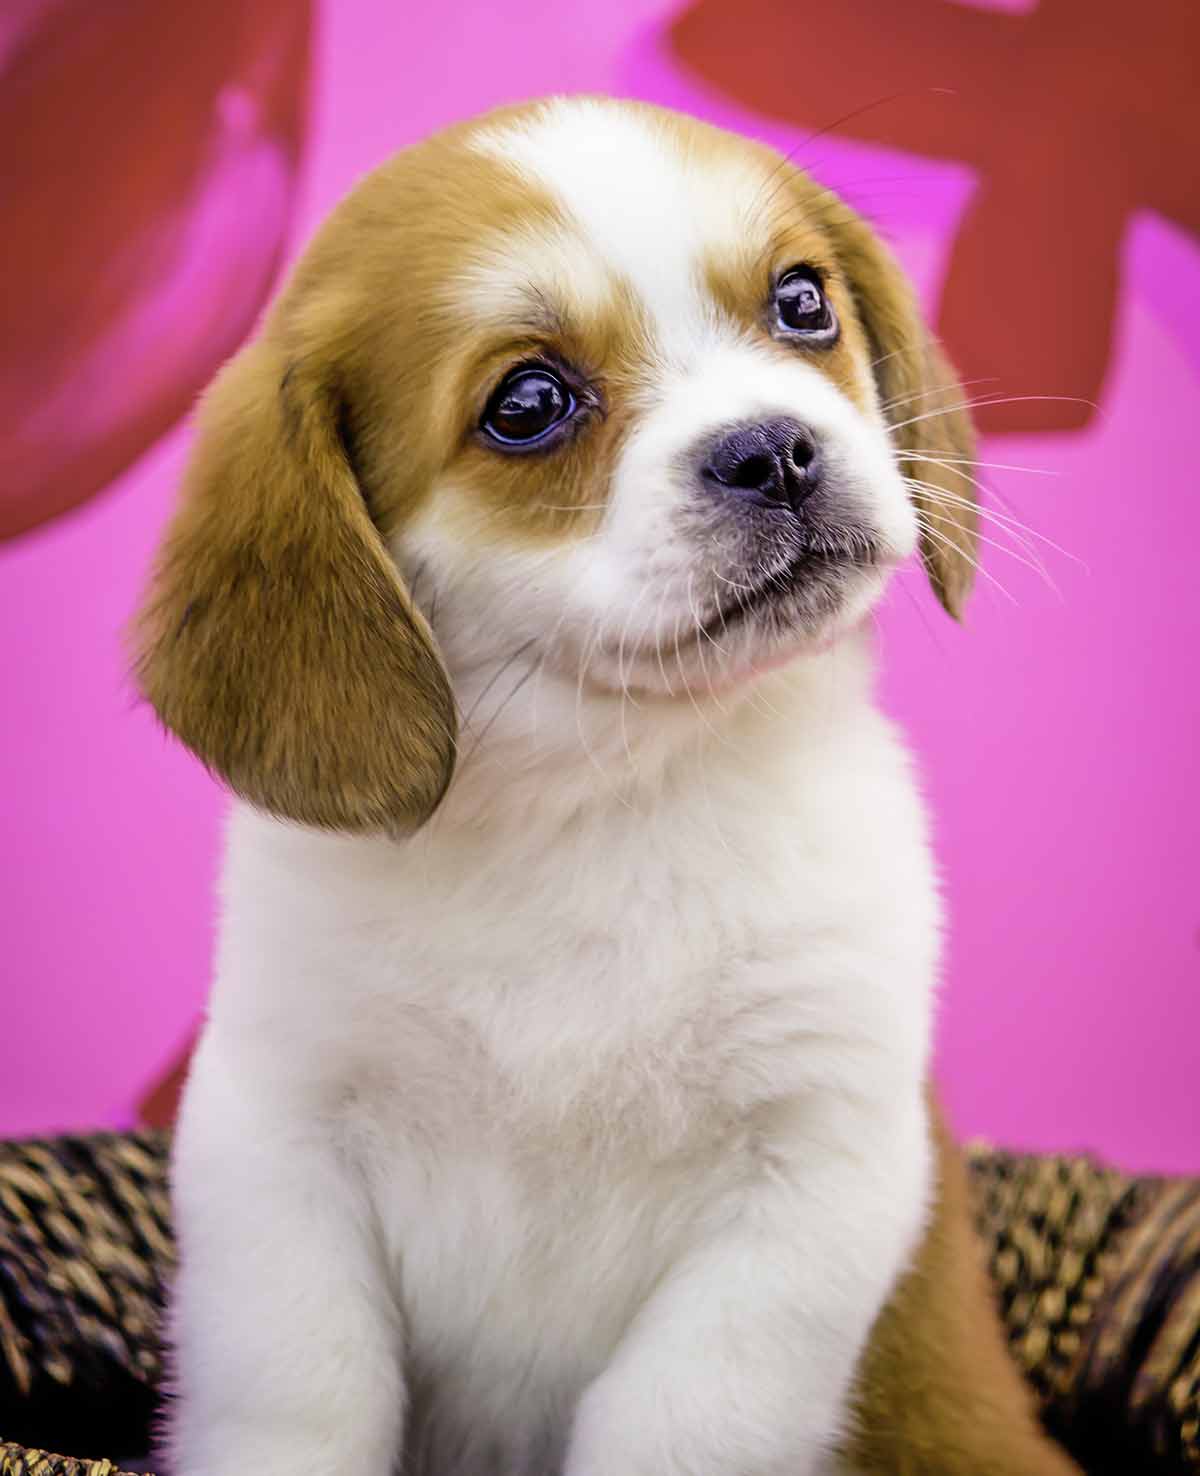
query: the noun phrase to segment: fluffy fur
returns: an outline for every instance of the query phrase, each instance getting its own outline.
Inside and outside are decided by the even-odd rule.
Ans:
[[[476,1476],[805,1476],[848,1451],[862,1469],[957,1471],[1068,1471],[1037,1435],[1015,1375],[986,1372],[1023,1464],[984,1465],[967,1438],[970,1375],[912,1276],[967,1263],[930,1214],[936,1179],[924,1090],[940,919],[924,822],[902,744],[873,706],[865,617],[893,567],[918,548],[943,604],[958,614],[969,589],[974,516],[960,467],[972,447],[952,374],[922,328],[905,282],[866,225],[769,151],[683,118],[633,104],[578,99],[509,110],[427,141],[366,179],[325,225],[262,330],[211,392],[185,494],[138,631],[141,680],[164,720],[243,796],[231,821],[212,1012],[186,1091],[174,1171],[182,1261],[173,1319],[179,1387],[170,1426],[178,1476],[294,1471]],[[824,470],[801,519],[732,495],[705,471],[715,438],[781,414],[804,424]],[[560,373],[578,409],[544,446],[505,452],[481,429],[503,376],[532,363]],[[771,303],[780,277],[798,264],[817,275],[841,329],[820,351],[782,332]],[[894,1418],[914,1375],[946,1393],[928,1417]]]

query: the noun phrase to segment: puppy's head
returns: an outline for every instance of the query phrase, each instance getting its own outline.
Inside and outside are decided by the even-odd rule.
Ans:
[[[185,493],[138,625],[140,681],[164,722],[246,798],[285,818],[348,830],[417,824],[433,810],[451,777],[456,741],[455,687],[516,660],[583,693],[636,690],[652,700],[733,688],[860,620],[895,565],[919,548],[940,601],[957,616],[971,584],[975,521],[964,468],[972,447],[957,385],[922,325],[906,282],[871,230],[844,204],[765,148],[685,118],[637,104],[589,99],[532,104],[456,128],[400,155],[361,184],[324,225],[255,340],[222,373],[205,402]]]

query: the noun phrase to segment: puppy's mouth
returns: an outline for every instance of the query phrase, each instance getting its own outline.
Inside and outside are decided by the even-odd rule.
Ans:
[[[852,598],[855,585],[873,573],[882,574],[902,557],[882,537],[866,529],[855,527],[812,534],[788,547],[775,546],[758,558],[731,559],[724,572],[710,567],[710,577],[716,581],[701,604],[689,595],[690,617],[649,642],[614,641],[596,647],[614,662],[619,689],[628,690],[631,671],[661,671],[669,696],[671,683],[664,671],[664,660],[678,662],[699,652],[708,691],[791,658],[802,642],[822,639]],[[709,668],[708,653],[715,650],[726,655],[728,668],[721,676]]]
[[[713,613],[700,623],[699,631],[711,639],[760,616],[786,620],[790,612],[802,618],[815,590],[820,590],[826,603],[834,594],[840,582],[853,571],[884,568],[889,561],[879,541],[861,533],[841,538],[820,538],[810,540],[779,567],[738,581],[722,577],[725,593],[717,599]]]

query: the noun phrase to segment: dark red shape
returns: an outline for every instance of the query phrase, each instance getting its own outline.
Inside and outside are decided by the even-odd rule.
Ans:
[[[198,1031],[179,1051],[167,1068],[151,1084],[136,1105],[137,1125],[160,1129],[172,1127],[177,1117],[183,1090],[197,1042]]]
[[[307,108],[310,20],[309,0],[207,0],[203,5],[151,0],[25,0],[6,16],[0,90],[0,136],[5,142],[0,202],[5,263],[0,282],[0,536],[12,536],[75,506],[103,487],[187,409],[195,394],[253,325],[280,259]]]
[[[972,166],[980,182],[955,241],[940,311],[939,332],[966,380],[993,379],[995,394],[1098,397],[1109,365],[1118,288],[1120,240],[1133,210],[1147,207],[1200,235],[1200,195],[1195,188],[1194,144],[1200,133],[1200,92],[1195,81],[1200,49],[1200,5],[1194,0],[1045,0],[1030,14],[1001,13],[943,0],[844,0],[819,4],[793,0],[698,0],[673,27],[673,42],[685,63],[745,106],[815,129]],[[988,431],[1064,430],[1085,425],[1093,412],[1089,404],[1025,400],[981,408],[978,421]]]

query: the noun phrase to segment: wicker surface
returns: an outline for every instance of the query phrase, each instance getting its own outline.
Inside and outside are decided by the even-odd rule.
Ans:
[[[0,1443],[0,1476],[129,1476],[107,1460],[81,1460],[52,1454],[32,1448]]]
[[[1045,1421],[1090,1473],[1200,1472],[1200,1181],[1129,1178],[1084,1159],[1030,1158],[978,1149],[972,1155],[979,1217],[1013,1350],[1042,1399]]]
[[[104,1135],[0,1144],[0,1439],[83,1454],[100,1451],[132,1457],[147,1448],[161,1362],[156,1331],[172,1254],[166,1179],[166,1138],[156,1134]],[[57,1464],[54,1457],[21,1457],[10,1447],[0,1445],[0,1476],[29,1471],[43,1476],[108,1472],[104,1465]]]
[[[1041,1398],[1047,1424],[1093,1476],[1200,1473],[1200,1182],[1128,1178],[1085,1159],[1022,1157],[977,1147],[969,1154],[979,1217],[1013,1350]],[[149,1426],[161,1361],[157,1338],[158,1315],[172,1258],[166,1190],[166,1139],[157,1134],[0,1144],[0,1435],[28,1446],[0,1444],[0,1476],[117,1476],[121,1463],[45,1455],[37,1445],[78,1452],[107,1450],[132,1462],[149,1445]]]

